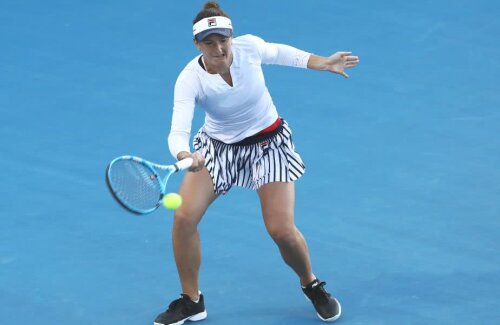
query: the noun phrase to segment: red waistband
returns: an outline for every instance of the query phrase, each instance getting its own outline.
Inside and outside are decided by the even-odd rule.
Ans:
[[[264,129],[257,133],[258,134],[262,134],[267,133],[273,131],[277,128],[278,128],[281,122],[281,118],[279,116],[274,123],[268,127]]]

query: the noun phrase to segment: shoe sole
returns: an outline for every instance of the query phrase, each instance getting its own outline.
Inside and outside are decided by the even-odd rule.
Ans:
[[[338,300],[334,297],[332,297],[336,302],[339,307],[339,311],[338,314],[330,318],[326,318],[326,319],[322,317],[318,312],[317,315],[322,321],[328,322],[332,322],[337,320],[341,315],[341,306]],[[304,295],[307,300],[311,302],[311,301],[304,293]]]
[[[207,314],[206,310],[202,312],[178,321],[179,322],[171,323],[167,324],[159,323],[154,322],[154,325],[180,325],[184,324],[185,321],[199,321],[204,319],[207,318]]]

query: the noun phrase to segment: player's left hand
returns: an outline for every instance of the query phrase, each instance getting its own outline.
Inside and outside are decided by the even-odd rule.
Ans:
[[[331,71],[329,72],[340,74],[346,78],[350,77],[345,73],[344,69],[355,67],[359,62],[359,56],[353,56],[351,52],[336,52],[336,53],[326,58],[324,65],[324,70]]]

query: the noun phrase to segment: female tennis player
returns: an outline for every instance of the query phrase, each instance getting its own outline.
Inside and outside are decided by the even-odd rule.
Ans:
[[[294,224],[294,181],[303,175],[305,166],[292,141],[290,128],[285,120],[280,117],[265,84],[261,64],[274,64],[332,72],[348,77],[344,70],[356,66],[360,60],[349,52],[338,52],[328,57],[320,57],[286,45],[269,43],[256,36],[248,35],[233,38],[232,21],[216,2],[207,2],[193,21],[194,44],[202,52],[182,70],[175,84],[172,123],[168,141],[170,151],[176,159],[193,158],[193,164],[185,175],[179,190],[184,202],[182,206],[175,211],[173,229],[173,248],[182,289],[181,297],[170,304],[167,310],[155,319],[155,325],[180,324],[187,320],[198,321],[207,317],[204,302],[198,283],[198,275],[201,259],[199,234],[197,227],[206,210],[215,199],[236,185],[257,191],[266,228],[272,238],[277,245],[284,260],[299,277],[303,292],[311,301],[319,317],[325,321],[334,321],[341,315],[340,303],[325,290],[325,283],[316,278],[312,271],[308,249],[304,238]],[[206,113],[204,124],[193,139],[194,153],[190,148],[189,142],[194,109],[196,104],[202,107]]]

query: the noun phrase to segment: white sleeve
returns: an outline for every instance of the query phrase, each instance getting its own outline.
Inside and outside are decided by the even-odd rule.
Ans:
[[[170,132],[168,138],[168,144],[170,152],[176,160],[179,152],[184,151],[191,152],[189,144],[192,122],[197,95],[197,89],[192,85],[196,84],[192,77],[183,71],[179,76],[176,82],[174,90],[174,102],[171,126]]]
[[[259,51],[261,58],[263,64],[273,64],[280,65],[303,68],[307,68],[307,64],[311,53],[307,52],[285,44],[269,43],[258,37],[253,36],[254,41],[255,41]]]

